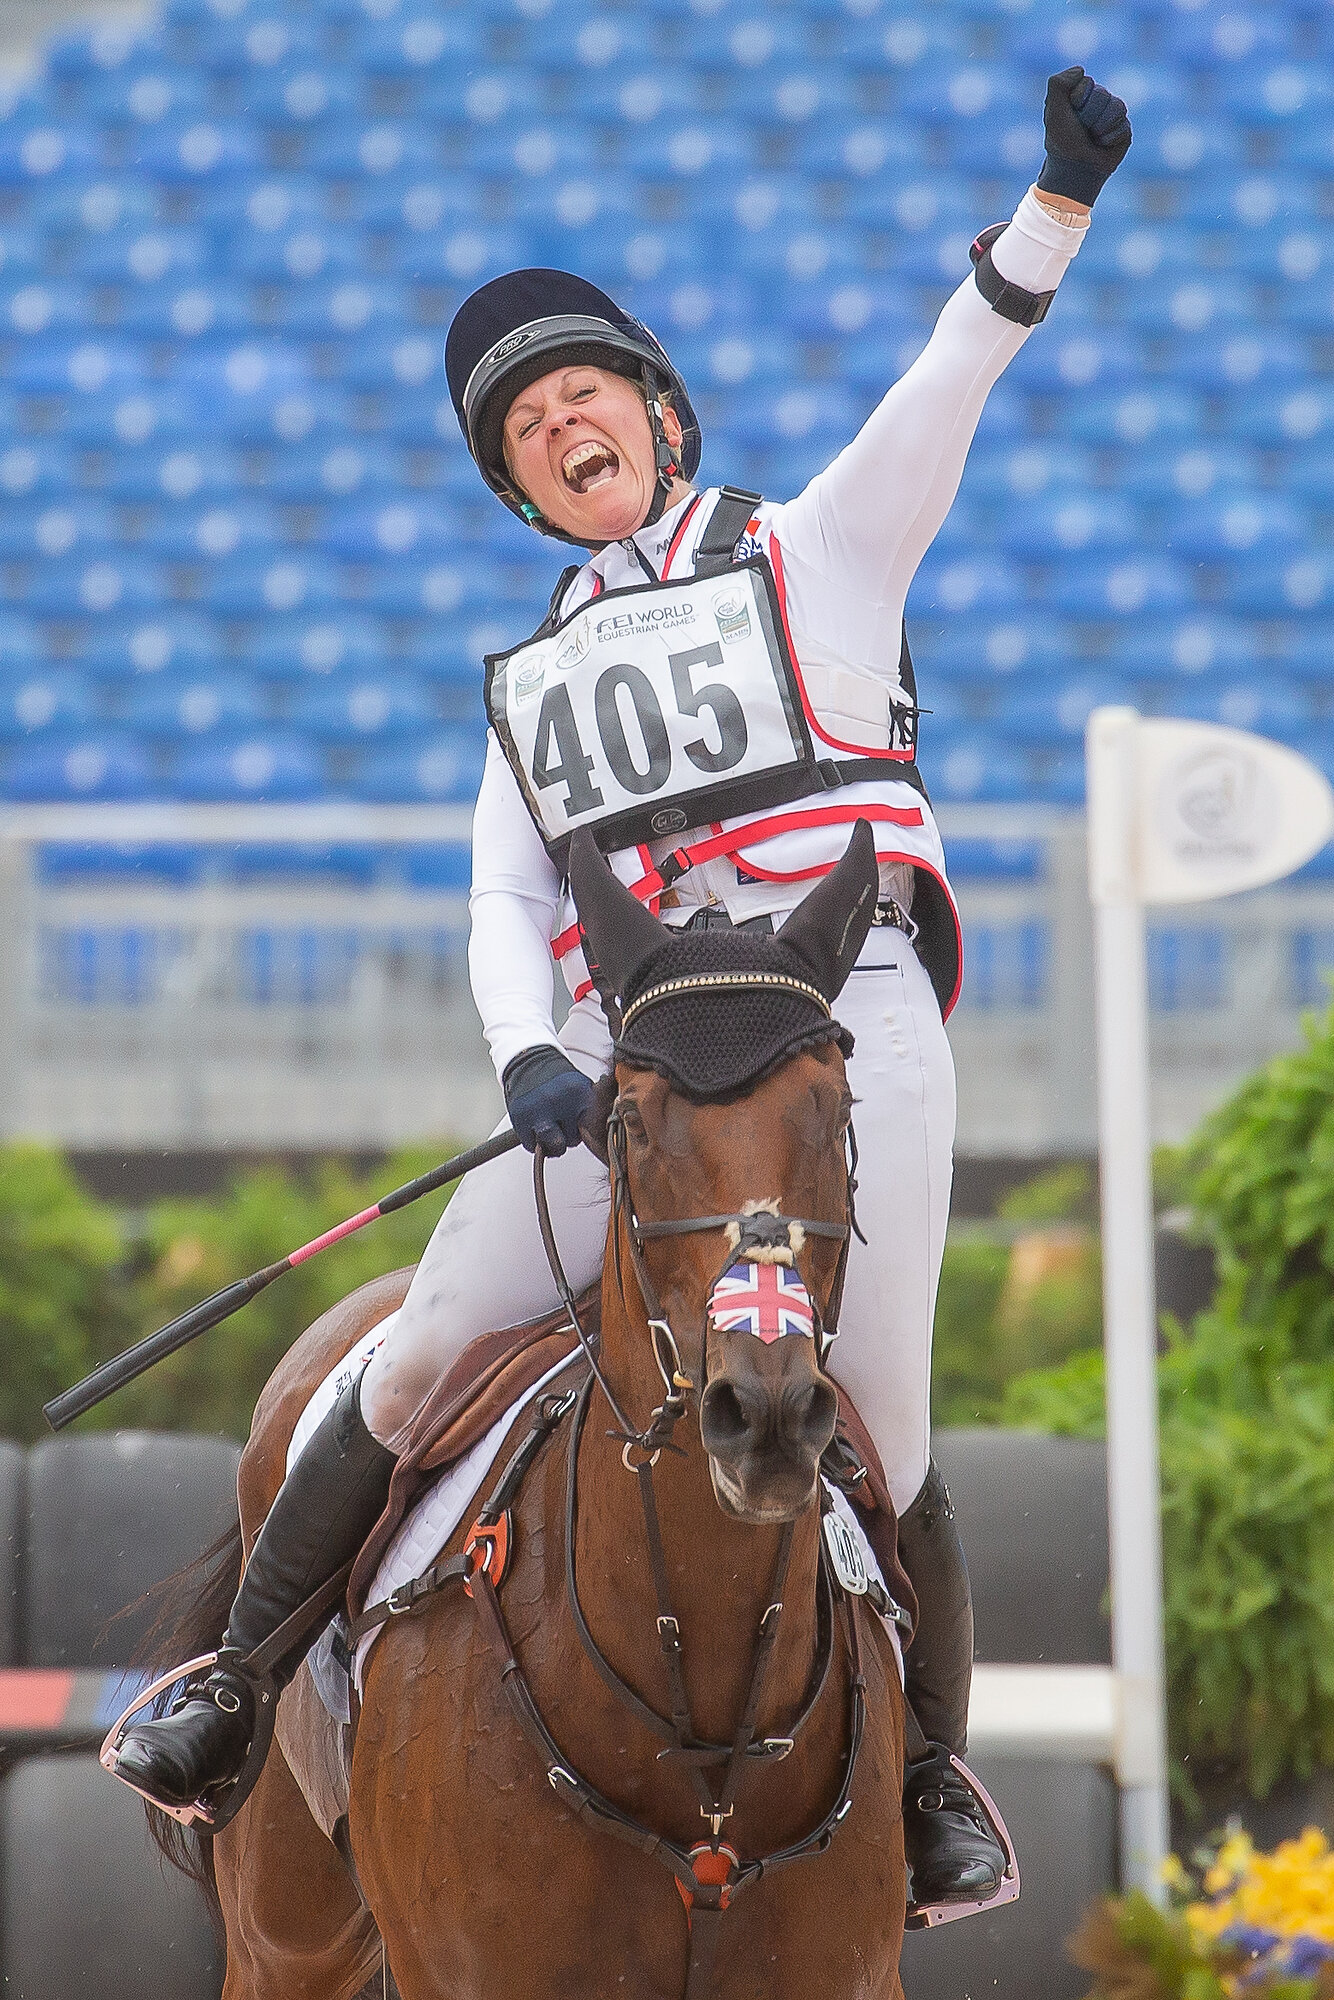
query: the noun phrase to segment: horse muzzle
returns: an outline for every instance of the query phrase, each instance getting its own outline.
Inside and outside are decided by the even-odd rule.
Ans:
[[[724,1512],[757,1525],[794,1519],[815,1502],[820,1457],[833,1437],[837,1411],[837,1391],[816,1365],[812,1341],[789,1338],[765,1349],[748,1337],[710,1333],[708,1381],[700,1403],[700,1425],[716,1497]]]

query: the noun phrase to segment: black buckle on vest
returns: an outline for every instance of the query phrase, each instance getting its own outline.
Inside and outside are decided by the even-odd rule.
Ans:
[[[720,573],[732,565],[737,545],[745,533],[756,510],[762,503],[762,495],[726,485],[721,488],[697,546],[693,574],[704,577]]]
[[[994,265],[991,248],[1009,225],[1001,222],[982,231],[969,248],[978,290],[993,310],[1013,323],[1032,328],[1044,319],[1056,294],[1054,289],[1039,293],[1031,292],[1005,279]]]

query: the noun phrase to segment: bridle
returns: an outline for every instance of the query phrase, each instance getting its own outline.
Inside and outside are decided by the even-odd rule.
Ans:
[[[785,1523],[754,1647],[748,1692],[731,1742],[715,1744],[699,1739],[690,1714],[680,1624],[673,1610],[653,1474],[663,1450],[681,1452],[672,1435],[692,1396],[703,1392],[683,1367],[680,1348],[646,1264],[644,1245],[651,1241],[712,1231],[728,1235],[728,1263],[756,1250],[791,1263],[806,1236],[839,1242],[839,1254],[823,1315],[814,1299],[817,1365],[822,1375],[837,1323],[855,1218],[856,1144],[848,1123],[847,1220],[835,1223],[765,1209],[644,1222],[636,1212],[630,1187],[625,1120],[619,1096],[606,1125],[614,1253],[622,1297],[621,1223],[665,1395],[641,1429],[628,1417],[600,1362],[599,1342],[586,1326],[560,1257],[547,1198],[544,1152],[534,1153],[534,1186],[540,1230],[554,1281],[590,1370],[576,1397],[566,1471],[565,1572],[567,1602],[583,1652],[609,1692],[664,1746],[657,1755],[680,1764],[691,1780],[710,1838],[687,1849],[650,1830],[589,1784],[572,1768],[545,1727],[511,1650],[503,1681],[524,1730],[547,1759],[551,1788],[578,1815],[662,1862],[674,1874],[690,1920],[689,1957],[683,2000],[708,2000],[721,1917],[741,1891],[777,1867],[824,1853],[847,1813],[867,1715],[857,1616],[846,1593],[834,1584],[825,1536],[819,1538],[816,1652],[799,1712],[782,1734],[755,1735],[767,1671],[777,1641],[796,1525]],[[591,1632],[580,1600],[576,1570],[579,1448],[595,1384],[608,1402],[625,1466],[637,1479],[656,1602],[656,1627],[669,1695],[669,1715],[661,1714],[611,1666]],[[744,1770],[751,1761],[779,1761],[790,1753],[825,1689],[832,1660],[836,1608],[842,1617],[851,1667],[847,1748],[839,1791],[814,1830],[782,1849],[745,1861],[721,1839]],[[480,1578],[483,1607],[504,1636],[498,1599]]]
[[[618,1285],[625,1298],[620,1225],[623,1220],[631,1267],[644,1308],[655,1362],[664,1387],[664,1399],[642,1429],[633,1425],[600,1364],[599,1343],[588,1332],[560,1256],[545,1186],[545,1156],[539,1146],[534,1157],[535,1200],[544,1249],[561,1300],[594,1377],[611,1410],[626,1470],[637,1471],[636,1453],[655,1461],[662,1449],[678,1450],[671,1435],[687,1409],[690,1394],[703,1389],[684,1369],[679,1344],[663,1308],[643,1252],[649,1241],[719,1230],[728,1232],[728,1261],[745,1260],[752,1249],[767,1253],[765,1261],[795,1262],[796,1251],[807,1236],[839,1242],[840,1250],[825,1309],[814,1300],[817,1365],[822,1374],[837,1328],[852,1234],[862,1239],[855,1212],[857,1144],[850,1120],[847,1129],[846,1221],[839,1223],[787,1215],[769,1208],[644,1222],[637,1214],[630,1190],[626,1125],[620,1096],[615,1098],[605,1126],[611,1194],[611,1235]]]

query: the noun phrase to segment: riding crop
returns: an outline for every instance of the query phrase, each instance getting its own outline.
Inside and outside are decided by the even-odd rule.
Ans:
[[[401,1209],[513,1149],[519,1142],[517,1133],[507,1129],[382,1197],[376,1204],[347,1219],[272,1264],[230,1284],[115,1357],[100,1364],[87,1377],[42,1406],[51,1429],[57,1432],[165,1358],[238,1311],[277,1278],[380,1217]]]

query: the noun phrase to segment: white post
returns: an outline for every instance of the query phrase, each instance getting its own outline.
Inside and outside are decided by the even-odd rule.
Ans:
[[[1123,1882],[1162,1902],[1161,1866],[1169,1846],[1162,1601],[1162,1574],[1147,1030],[1145,930],[1137,847],[1137,715],[1132,709],[1102,709],[1090,718],[1087,749],[1090,890],[1094,922],[1113,1655],[1119,1700],[1117,1777],[1120,1788]]]

